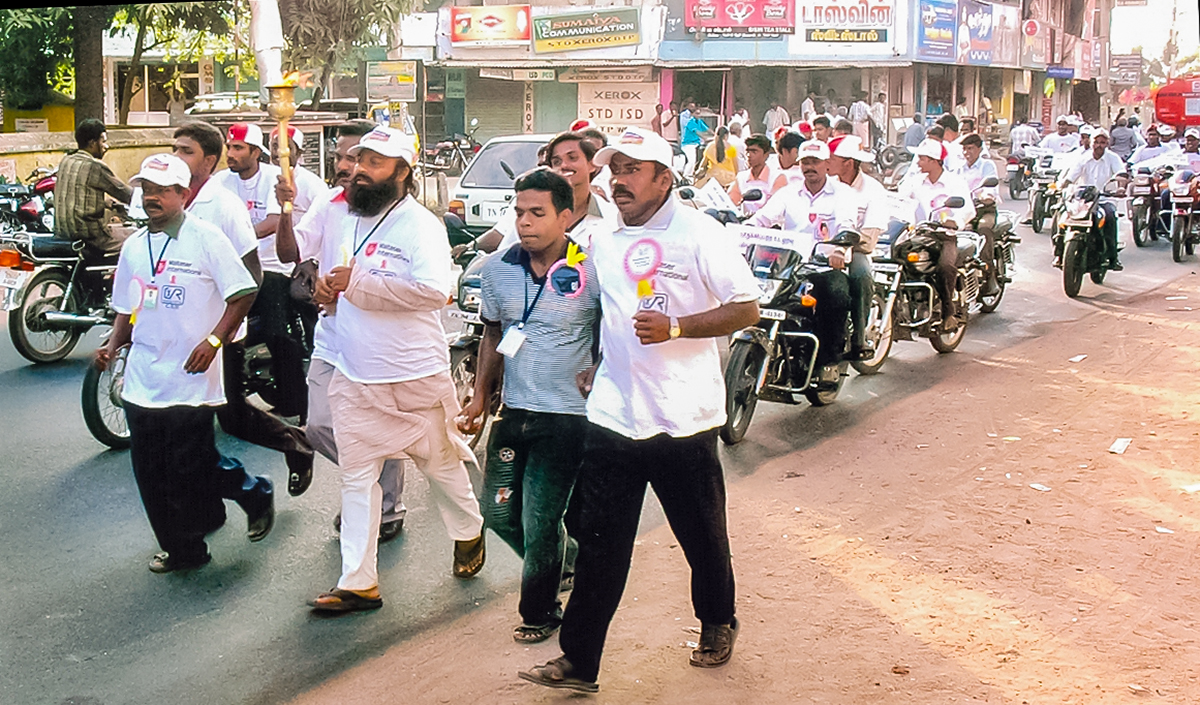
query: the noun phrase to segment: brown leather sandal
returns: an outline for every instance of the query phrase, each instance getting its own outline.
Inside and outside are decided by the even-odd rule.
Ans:
[[[466,541],[455,541],[453,575],[457,578],[464,579],[474,577],[483,567],[485,560],[485,544],[483,532],[474,539]]]

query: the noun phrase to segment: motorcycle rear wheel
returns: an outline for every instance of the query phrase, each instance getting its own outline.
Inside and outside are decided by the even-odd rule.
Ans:
[[[33,276],[26,286],[21,305],[9,312],[8,327],[11,340],[18,353],[35,364],[44,364],[58,361],[70,354],[80,339],[82,331],[78,329],[55,331],[38,329],[37,320],[40,315],[48,311],[78,312],[80,298],[77,292],[73,293],[71,300],[64,304],[63,298],[69,283],[68,276],[60,270],[48,269]]]
[[[81,404],[84,421],[90,433],[100,442],[115,450],[127,449],[131,443],[128,425],[120,396],[126,357],[128,347],[121,349],[103,372],[94,365],[89,365],[84,378],[81,396]]]
[[[982,313],[990,313],[995,311],[998,307],[1003,297],[1006,287],[1007,269],[1007,262],[1004,255],[1003,248],[997,247],[995,255],[996,271],[998,290],[995,294],[988,296],[980,294],[979,299]]]
[[[873,299],[868,318],[868,338],[873,340],[875,353],[873,357],[868,360],[856,360],[851,363],[852,367],[861,375],[870,375],[877,374],[888,357],[893,340],[893,321],[890,317],[886,320],[880,320],[887,303],[877,294]]]
[[[837,365],[838,379],[833,389],[814,390],[810,389],[804,393],[806,398],[812,406],[817,407],[827,406],[835,402],[846,377],[850,363],[847,361],[842,361]]]
[[[1092,282],[1098,285],[1102,285],[1105,279],[1106,274],[1108,270],[1103,267],[1090,271],[1089,276]]]
[[[1043,194],[1039,192],[1034,197],[1032,209],[1032,228],[1035,233],[1041,233],[1044,228],[1044,221],[1046,217],[1045,200]]]
[[[1020,187],[1019,178],[1016,174],[1010,178],[1008,183],[1009,189],[1010,200],[1019,200],[1021,191]]]
[[[1131,214],[1132,237],[1137,247],[1143,247],[1148,244],[1149,238],[1145,230],[1147,226],[1147,221],[1143,209],[1139,208],[1134,208]]]
[[[1186,238],[1186,228],[1187,224],[1183,218],[1175,217],[1173,219],[1171,239],[1172,249],[1172,257],[1175,263],[1183,262],[1184,252],[1184,242]]]
[[[1063,279],[1064,291],[1068,297],[1073,298],[1078,296],[1081,286],[1083,277],[1084,253],[1081,240],[1072,240],[1066,244],[1063,257]]]
[[[749,341],[735,340],[731,346],[730,357],[725,370],[726,404],[727,419],[718,432],[722,440],[730,446],[743,440],[752,419],[758,399],[755,387],[765,361],[766,353],[761,347]]]

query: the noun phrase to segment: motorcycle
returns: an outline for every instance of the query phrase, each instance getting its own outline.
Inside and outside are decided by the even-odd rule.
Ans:
[[[443,171],[449,176],[459,176],[482,146],[474,139],[474,135],[478,128],[479,122],[477,118],[472,118],[469,133],[456,133],[448,139],[440,141],[426,150],[425,159],[425,168],[437,171]]]
[[[995,293],[988,295],[981,290],[978,300],[983,313],[993,313],[998,307],[1008,284],[1012,281],[1008,271],[1015,263],[1015,245],[1022,241],[1015,235],[1015,225],[1018,217],[1014,212],[997,209],[993,230],[993,245],[992,260],[997,268],[996,277],[998,289]],[[998,185],[998,179],[989,176],[979,188],[989,188]],[[977,198],[973,203],[977,209],[983,205]]]
[[[1006,173],[1010,200],[1019,200],[1022,194],[1029,190],[1032,185],[1032,177],[1035,158],[1031,156],[1020,156],[1014,154],[1007,156]]]
[[[760,285],[760,322],[733,335],[725,375],[727,419],[718,432],[725,444],[736,444],[744,438],[759,399],[795,405],[805,398],[813,406],[824,406],[835,402],[850,364],[842,358],[849,348],[849,282],[844,273],[831,267],[823,250],[828,247],[853,247],[859,240],[859,233],[847,230],[828,242],[817,244],[809,260],[805,261],[801,253],[786,244],[786,233],[779,238],[782,247],[760,244],[750,244],[747,258]],[[823,313],[828,309],[846,311],[838,320],[832,320]],[[821,332],[835,349],[823,352]],[[844,299],[841,306],[836,305],[836,298]],[[833,296],[826,307],[820,304]]]
[[[1051,218],[1059,207],[1062,195],[1057,183],[1059,175],[1066,168],[1061,155],[1052,153],[1049,149],[1026,147],[1027,154],[1035,159],[1029,192],[1030,212],[1033,232],[1042,233],[1046,219]]]
[[[20,183],[0,184],[0,225],[6,232],[23,231],[46,234],[53,233],[54,225],[53,194],[56,183],[56,170],[39,167],[26,179],[34,185],[30,186]]]
[[[1091,185],[1073,185],[1066,190],[1062,221],[1053,237],[1056,257],[1061,256],[1056,265],[1062,269],[1064,291],[1068,297],[1075,298],[1079,293],[1084,273],[1088,273],[1094,284],[1102,284],[1108,269],[1108,259],[1101,231],[1106,215],[1102,212],[1097,214],[1102,197],[1116,195],[1116,176],[1101,189]],[[1093,227],[1093,217],[1098,215],[1098,225]]]
[[[1152,240],[1157,241],[1159,228],[1163,219],[1160,213],[1160,195],[1173,174],[1173,168],[1167,164],[1153,169],[1148,166],[1137,167],[1130,188],[1131,200],[1129,206],[1133,241],[1137,247],[1143,247]]]
[[[111,325],[115,317],[108,304],[119,253],[112,253],[97,259],[85,258],[83,243],[57,239],[50,235],[17,232],[0,237],[0,308],[8,312],[8,328],[15,350],[33,363],[48,363],[60,360],[72,351],[83,334],[97,325]]]
[[[1177,263],[1183,261],[1184,253],[1194,255],[1196,243],[1200,243],[1200,218],[1196,211],[1196,205],[1200,197],[1200,182],[1191,170],[1184,170],[1172,177],[1169,183],[1172,207],[1171,230],[1172,258]]]

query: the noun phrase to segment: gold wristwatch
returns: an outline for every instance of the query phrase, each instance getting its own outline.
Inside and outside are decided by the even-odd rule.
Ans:
[[[223,344],[221,340],[215,334],[210,334],[205,340],[215,349],[220,349]]]
[[[682,331],[677,317],[670,317],[669,339],[675,339],[681,336]]]

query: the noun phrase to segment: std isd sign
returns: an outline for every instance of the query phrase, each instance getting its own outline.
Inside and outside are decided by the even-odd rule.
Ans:
[[[534,51],[538,53],[560,52],[633,45],[639,45],[640,39],[639,8],[601,9],[593,12],[538,16],[533,19]]]

